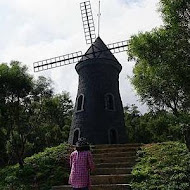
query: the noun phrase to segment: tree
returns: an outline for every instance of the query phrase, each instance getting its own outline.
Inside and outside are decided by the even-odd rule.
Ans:
[[[170,140],[177,140],[182,141],[183,137],[181,132],[180,129],[179,118],[172,114],[165,111],[160,111],[154,112],[152,111],[143,115],[140,114],[136,106],[132,105],[124,108],[125,118],[125,122],[126,128],[129,134],[129,140],[130,142],[139,143],[151,143],[162,142]],[[182,121],[181,118],[180,121]]]
[[[0,73],[1,73],[0,79],[1,95],[1,109],[0,107],[1,113],[1,123],[4,127],[5,135],[7,140],[7,144],[8,150],[11,148],[15,154],[19,163],[22,168],[23,166],[23,158],[25,147],[27,141],[26,137],[29,130],[28,122],[27,118],[29,113],[28,112],[28,107],[27,107],[29,99],[29,95],[33,87],[32,78],[27,72],[27,68],[25,66],[21,67],[19,62],[14,61],[10,63],[10,67],[4,64],[1,67]]]
[[[163,27],[154,29],[150,32],[140,33],[136,36],[132,36],[129,45],[129,55],[131,59],[135,59],[136,63],[134,70],[134,76],[132,79],[132,83],[140,96],[142,101],[147,103],[151,109],[162,109],[171,110],[177,116],[181,111],[190,112],[190,87],[189,83],[190,79],[190,24],[189,26],[190,18],[190,3],[186,0],[172,1],[174,0],[160,0],[160,10],[165,23]]]
[[[67,92],[65,92],[59,95],[54,95],[50,80],[43,77],[39,77],[38,80],[34,80],[32,76],[27,73],[27,67],[18,62],[14,61],[10,65],[4,64],[0,64],[0,136],[0,144],[2,156],[4,155],[4,160],[10,159],[7,161],[15,163],[15,159],[19,163],[20,167],[24,167],[24,159],[27,155],[31,155],[49,146],[57,145],[66,140],[70,124],[72,111],[72,102]]]
[[[142,139],[139,138],[140,134],[139,128],[140,122],[140,118],[141,116],[139,111],[138,110],[137,105],[136,107],[133,103],[130,108],[130,106],[128,106],[124,107],[125,123],[125,127],[126,125],[129,141],[130,142],[142,142]]]
[[[41,100],[35,103],[34,113],[35,125],[35,129],[31,135],[30,136],[31,140],[30,141],[35,143],[33,144],[35,144],[33,148],[34,148],[36,152],[42,151],[44,148],[59,145],[59,144],[68,140],[68,137],[71,123],[73,107],[73,104],[68,93],[64,92],[61,94],[54,95],[50,98],[46,97],[41,98]]]

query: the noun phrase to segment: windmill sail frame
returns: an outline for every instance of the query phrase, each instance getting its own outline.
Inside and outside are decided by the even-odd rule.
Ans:
[[[86,44],[92,44],[95,40],[96,39],[95,28],[93,17],[93,14],[92,13],[90,1],[88,1],[80,3],[80,6],[82,19],[84,31],[86,42]]]
[[[33,64],[34,68],[34,72],[37,72],[50,69],[67,65],[77,63],[83,58],[81,57],[85,57],[89,59],[92,59],[97,57],[96,55],[101,53],[104,51],[111,51],[113,54],[116,53],[122,52],[127,50],[128,45],[128,41],[126,40],[124,41],[123,41],[112,43],[107,45],[108,49],[106,50],[94,50],[94,48],[92,53],[82,54],[82,51],[78,51],[73,53],[68,54],[52,58],[36,62]]]
[[[99,55],[105,51],[111,51],[112,54],[122,52],[127,50],[128,42],[127,40],[113,43],[107,45],[107,49],[105,50],[98,50],[93,44],[96,38],[94,22],[91,7],[90,1],[86,1],[81,3],[80,4],[81,13],[83,25],[85,35],[85,39],[87,44],[92,44],[92,51],[93,52],[89,53],[82,54],[82,51],[79,51],[64,55],[47,59],[33,63],[34,71],[35,72],[37,72],[54,68],[71,64],[76,63],[85,59],[91,59],[99,57]],[[100,17],[100,13],[99,11],[99,15]]]
[[[81,59],[82,55],[82,51],[77,51],[79,52],[76,52],[60,56],[36,62],[33,63],[34,68],[34,72],[37,72],[50,69],[62,66],[71,64],[76,63]]]

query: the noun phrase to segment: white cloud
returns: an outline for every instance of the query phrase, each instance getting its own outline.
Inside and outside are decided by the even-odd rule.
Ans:
[[[78,51],[82,50],[84,54],[88,47],[86,46],[84,37],[79,4],[81,0],[17,0],[0,0],[0,10],[1,14],[0,21],[1,22],[0,29],[1,33],[0,42],[0,62],[10,62],[10,60],[18,60],[29,66],[31,74],[33,74],[33,62],[40,60]],[[101,22],[100,35],[106,44],[128,39],[131,35],[136,34],[140,31],[147,31],[162,24],[159,14],[156,12],[157,8],[158,0],[101,0]],[[77,91],[78,77],[73,65],[68,66],[62,67],[39,73],[35,73],[35,76],[42,75],[51,77],[55,84],[56,91],[59,92],[63,90],[69,91],[74,101]],[[132,69],[135,63],[127,62],[127,53],[121,53],[116,56],[123,67],[123,69],[120,75],[120,88],[123,105],[135,103],[138,105],[137,98],[127,76],[127,75],[132,76]],[[91,0],[92,8],[95,24],[97,27],[98,0]],[[141,107],[141,111],[146,108]]]

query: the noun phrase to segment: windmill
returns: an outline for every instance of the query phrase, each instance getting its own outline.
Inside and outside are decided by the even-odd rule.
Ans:
[[[79,137],[85,137],[91,144],[111,144],[124,143],[128,140],[125,131],[123,108],[119,91],[119,74],[122,68],[120,64],[114,56],[113,54],[125,51],[127,51],[128,41],[122,41],[113,43],[106,45],[99,36],[99,26],[98,29],[98,37],[96,37],[94,22],[90,1],[81,2],[80,4],[81,13],[86,43],[86,44],[91,45],[85,54],[80,51],[36,62],[34,62],[34,71],[37,72],[58,67],[76,63],[75,69],[79,75],[79,83],[71,129],[70,128],[69,143],[71,144],[75,144]],[[99,24],[100,22],[100,0],[99,2]]]

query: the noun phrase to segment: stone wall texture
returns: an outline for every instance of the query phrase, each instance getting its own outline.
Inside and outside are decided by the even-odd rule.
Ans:
[[[111,137],[110,130],[115,130],[116,140],[115,144],[122,144],[127,142],[126,127],[125,129],[123,108],[119,90],[119,74],[121,70],[121,65],[115,60],[108,59],[102,58],[96,58],[92,59],[88,59],[80,62],[76,65],[76,69],[79,75],[79,80],[78,91],[74,111],[72,124],[69,137],[69,144],[75,144],[74,140],[73,142],[75,130],[79,130],[80,137],[85,137],[89,143],[94,144],[108,144],[112,143]],[[114,98],[114,110],[109,110],[105,108],[105,94],[112,94]],[[84,110],[80,111],[77,111],[77,100],[80,95],[84,95]]]

